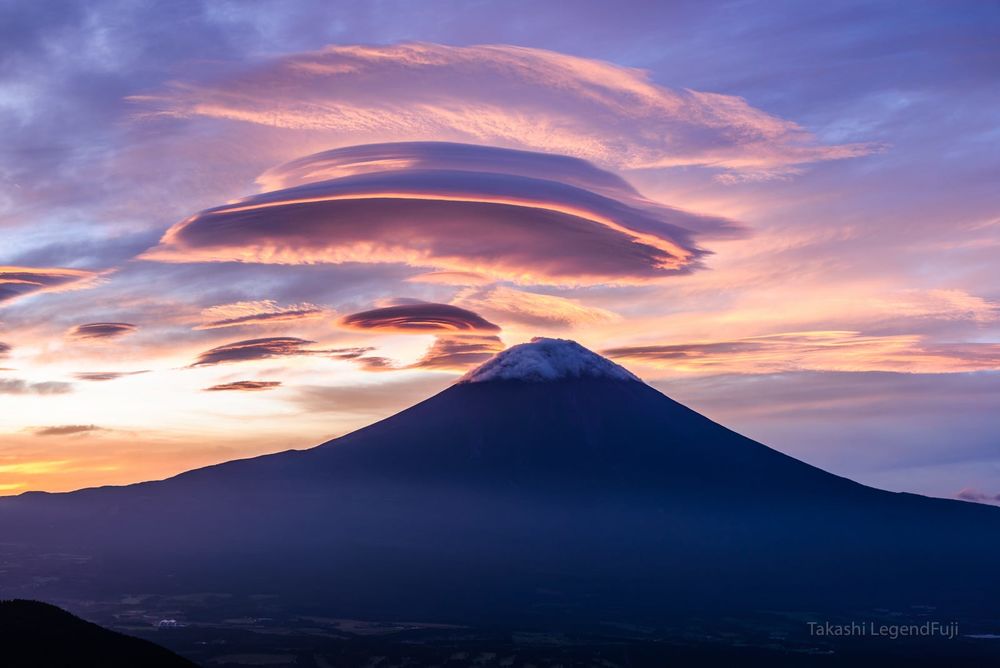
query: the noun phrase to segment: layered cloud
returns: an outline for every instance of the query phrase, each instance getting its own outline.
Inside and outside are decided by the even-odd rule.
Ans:
[[[629,346],[606,349],[603,354],[618,359],[646,363],[652,366],[677,371],[695,371],[717,373],[773,373],[802,370],[835,371],[900,371],[918,373],[944,373],[1000,369],[1000,343],[927,343],[918,335],[893,335],[873,336],[851,331],[809,331],[785,333],[734,340],[662,345]]]
[[[57,268],[46,268],[7,266],[0,266],[0,305],[13,301],[21,297],[43,292],[53,292],[83,288],[93,283],[99,274],[93,272],[73,269]]]
[[[365,311],[344,316],[340,321],[342,325],[353,329],[391,331],[406,333],[460,332],[496,332],[500,330],[498,326],[486,320],[473,311],[447,304],[421,302],[396,305]]]
[[[246,380],[220,384],[205,388],[205,391],[211,391],[215,392],[222,391],[238,391],[251,392],[264,391],[274,389],[282,385],[281,381],[267,381]]]
[[[98,322],[78,325],[72,328],[66,335],[70,338],[80,340],[107,339],[117,338],[134,332],[138,330],[138,326],[134,324],[121,322]]]
[[[285,57],[210,84],[176,84],[160,93],[133,97],[152,116],[223,119],[272,128],[306,130],[336,139],[379,141],[432,137],[529,148],[577,156],[620,167],[704,166],[760,176],[786,173],[805,163],[858,156],[874,150],[869,144],[826,145],[799,125],[755,108],[740,97],[686,89],[674,90],[653,83],[645,71],[540,49],[507,45],[453,46],[421,43],[380,46],[329,46],[320,50]]]
[[[144,259],[172,262],[231,261],[282,264],[399,263],[435,271],[477,275],[524,284],[581,285],[611,283],[641,283],[695,269],[706,252],[695,243],[696,235],[730,233],[739,226],[725,219],[686,212],[646,200],[618,178],[577,159],[489,147],[425,142],[354,147],[313,155],[277,172],[270,181],[297,184],[204,211],[169,228],[159,245],[143,254]],[[300,183],[301,179],[315,176],[326,180]]]
[[[260,300],[256,301],[244,301],[210,307],[202,310],[201,314],[204,321],[193,329],[202,330],[244,326],[264,325],[324,317],[327,313],[326,309],[310,303],[295,304],[282,307],[272,300]]]
[[[368,348],[351,348],[315,349],[307,347],[317,342],[294,337],[268,337],[238,341],[226,344],[211,349],[200,354],[192,367],[258,360],[273,358],[313,355],[319,355],[342,359],[356,359],[372,349]]]

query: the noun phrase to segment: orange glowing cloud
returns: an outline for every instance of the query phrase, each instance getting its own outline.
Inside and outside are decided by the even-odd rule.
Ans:
[[[335,46],[282,58],[211,85],[177,84],[162,93],[131,98],[151,109],[149,116],[205,117],[288,130],[305,130],[326,135],[331,142],[347,138],[371,141],[406,140],[429,137],[535,149],[576,156],[619,167],[636,168],[689,165],[706,166],[756,178],[790,173],[800,164],[861,156],[877,148],[866,144],[825,145],[799,125],[753,107],[740,97],[706,92],[670,89],[652,82],[644,71],[545,50],[506,45],[448,46],[421,42],[383,46]],[[386,157],[386,165],[395,166],[405,159]]]

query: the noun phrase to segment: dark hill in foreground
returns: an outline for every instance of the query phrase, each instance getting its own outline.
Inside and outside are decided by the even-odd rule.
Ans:
[[[1000,510],[986,506],[875,490],[814,468],[730,431],[668,398],[610,362],[570,342],[542,340],[506,351],[458,384],[400,414],[308,451],[292,451],[199,469],[165,481],[63,494],[26,494],[0,502],[0,534],[25,554],[71,554],[73,559],[40,561],[31,575],[47,577],[46,592],[100,599],[136,591],[169,594],[204,592],[275,596],[288,607],[326,615],[487,623],[641,622],[673,619],[692,610],[729,614],[765,609],[829,611],[930,605],[942,615],[990,612],[1000,596]]]
[[[195,664],[151,642],[111,631],[81,619],[55,606],[36,601],[22,600],[0,601],[0,665],[7,668],[194,668]]]

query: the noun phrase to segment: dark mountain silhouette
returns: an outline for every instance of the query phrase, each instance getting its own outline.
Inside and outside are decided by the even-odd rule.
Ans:
[[[67,552],[87,557],[61,568],[52,591],[97,597],[132,591],[175,593],[198,591],[278,594],[285,602],[330,614],[491,622],[501,620],[661,620],[693,610],[722,613],[773,608],[824,610],[920,605],[970,614],[993,608],[1000,588],[994,572],[1000,556],[1000,510],[989,506],[879,491],[814,468],[735,433],[678,404],[614,364],[568,341],[540,339],[508,350],[445,391],[394,416],[320,446],[201,468],[164,481],[59,494],[29,493],[0,502],[0,534],[29,553]]]
[[[9,668],[193,668],[195,664],[151,642],[111,631],[81,619],[55,606],[37,601],[23,600],[0,601],[0,665]]]

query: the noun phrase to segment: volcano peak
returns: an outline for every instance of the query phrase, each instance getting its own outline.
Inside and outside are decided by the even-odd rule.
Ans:
[[[496,381],[547,382],[568,379],[598,379],[642,382],[639,378],[621,366],[587,349],[575,341],[555,338],[535,337],[530,342],[516,345],[501,352],[461,378],[458,383],[474,383]]]

